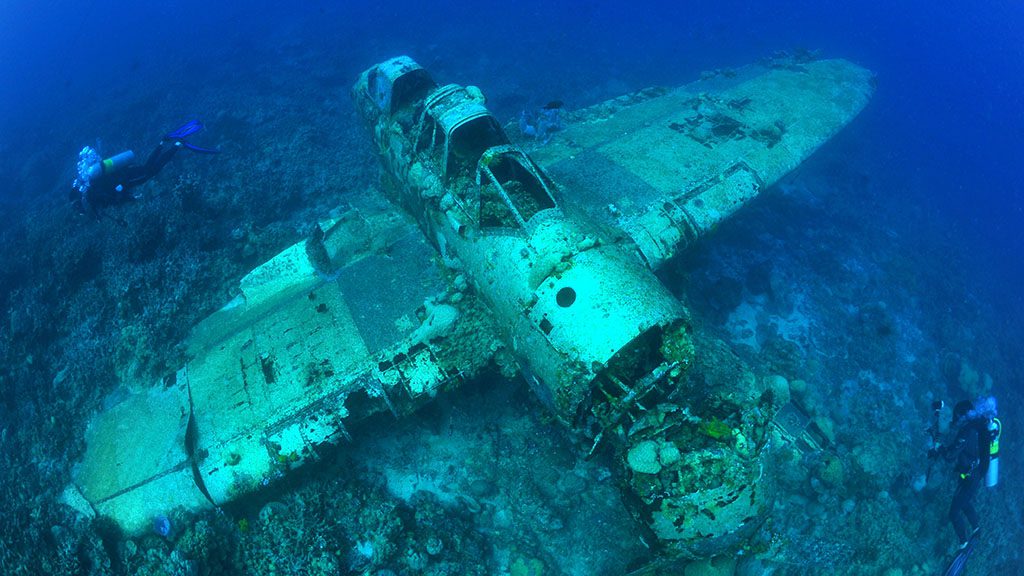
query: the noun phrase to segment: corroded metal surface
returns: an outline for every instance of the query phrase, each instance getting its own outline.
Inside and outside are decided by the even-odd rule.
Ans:
[[[309,241],[294,245],[243,278],[238,297],[196,327],[188,344],[192,361],[154,387],[143,387],[94,419],[87,436],[87,451],[75,479],[87,499],[104,515],[116,520],[128,533],[146,530],[154,516],[179,507],[199,509],[220,504],[261,488],[316,455],[318,446],[343,440],[349,427],[375,412],[407,413],[487,363],[496,348],[487,316],[477,312],[475,298],[460,295],[415,227],[391,210],[352,210],[322,225],[317,249],[310,249]],[[369,306],[371,288],[386,305]],[[328,262],[316,262],[312,255],[326,253]],[[422,255],[417,259],[392,258],[396,255]]]
[[[346,437],[348,428],[378,411],[402,416],[496,361],[505,372],[520,371],[552,415],[575,432],[589,451],[610,450],[619,458],[622,492],[647,533],[669,558],[710,556],[738,548],[764,518],[771,501],[762,473],[772,416],[779,408],[772,392],[722,342],[692,329],[684,308],[651,271],[797,165],[862,109],[871,93],[870,73],[843,61],[810,62],[797,69],[748,69],[727,83],[647,90],[573,113],[566,130],[529,154],[510,140],[474,86],[439,85],[413,60],[401,56],[364,71],[352,92],[383,165],[383,194],[406,213],[374,207],[346,211],[241,280],[238,297],[198,326],[189,343],[190,363],[155,387],[135,390],[95,419],[76,481],[91,504],[132,533],[143,530],[152,516],[176,506],[199,510],[256,490]]]
[[[534,151],[534,156],[563,186],[566,201],[585,210],[590,217],[628,232],[652,266],[657,266],[701,236],[796,167],[864,109],[875,88],[871,72],[844,60],[821,60],[783,68],[748,67],[724,82],[699,81],[674,89],[650,89],[613,99],[571,114],[565,130],[554,134],[548,143]]]

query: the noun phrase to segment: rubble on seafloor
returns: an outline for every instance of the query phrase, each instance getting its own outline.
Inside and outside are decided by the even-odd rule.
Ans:
[[[0,344],[5,360],[3,386],[15,391],[0,429],[0,466],[5,472],[0,569],[9,574],[478,574],[621,574],[651,555],[619,496],[617,472],[600,458],[584,462],[572,438],[546,418],[523,384],[492,375],[400,424],[383,418],[369,423],[322,463],[270,493],[200,517],[166,514],[168,526],[138,539],[122,538],[101,521],[78,517],[62,492],[87,419],[119,380],[175,366],[184,330],[219,304],[239,274],[303,235],[313,216],[331,211],[338,195],[355,194],[372,185],[372,159],[358,151],[358,127],[325,133],[326,119],[274,116],[314,93],[296,77],[297,92],[290,97],[267,92],[243,106],[229,90],[204,93],[227,142],[267,146],[257,157],[240,154],[221,164],[191,166],[161,182],[162,202],[139,203],[122,215],[134,225],[126,234],[107,234],[107,228],[69,224],[60,213],[46,214],[10,238],[15,249],[3,256],[14,281],[2,298],[11,315]],[[694,561],[685,574],[930,574],[938,571],[953,538],[945,518],[949,487],[939,473],[924,484],[927,407],[933,398],[997,390],[1014,373],[996,357],[996,329],[963,328],[968,320],[995,327],[995,312],[976,303],[969,313],[935,312],[934,301],[967,291],[967,281],[952,276],[919,280],[924,266],[901,253],[909,247],[892,239],[893,225],[873,222],[874,212],[838,192],[855,178],[836,182],[825,157],[804,170],[796,182],[724,227],[720,235],[666,273],[694,311],[696,324],[730,342],[736,352],[796,406],[817,443],[817,451],[778,437],[766,473],[777,496],[769,519],[740,557]],[[989,536],[975,559],[995,566],[1020,537],[1019,525]],[[980,496],[982,511],[1003,510],[1019,519],[1021,503],[1005,490]],[[672,456],[659,450],[656,458],[637,452],[637,466],[660,466]],[[33,270],[21,256],[53,263],[51,270]],[[309,160],[320,153],[339,160],[326,167]],[[708,436],[728,433],[709,421]],[[1019,478],[1021,469],[1008,464],[1005,474]],[[258,187],[256,199],[237,192]]]

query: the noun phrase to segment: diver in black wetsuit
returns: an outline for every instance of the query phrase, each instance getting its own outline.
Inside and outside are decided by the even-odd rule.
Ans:
[[[104,160],[91,147],[85,147],[79,154],[78,172],[69,199],[79,213],[97,215],[100,208],[122,204],[138,199],[138,195],[130,190],[154,178],[182,147],[201,153],[211,154],[219,151],[193,145],[185,141],[187,137],[203,128],[199,121],[190,121],[164,137],[152,152],[144,164],[135,163],[134,153],[129,150]]]
[[[979,516],[972,503],[985,475],[987,462],[981,449],[983,441],[987,447],[987,430],[982,430],[986,419],[973,419],[969,417],[973,404],[967,400],[962,400],[955,405],[953,413],[953,426],[958,428],[952,444],[934,449],[933,454],[943,456],[948,460],[955,460],[954,470],[957,475],[957,486],[949,509],[949,518],[957,535],[960,549],[965,549],[970,540],[979,530]],[[972,529],[968,534],[967,523]]]

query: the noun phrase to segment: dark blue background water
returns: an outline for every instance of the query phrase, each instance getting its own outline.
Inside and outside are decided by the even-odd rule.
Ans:
[[[779,49],[807,47],[862,63],[879,73],[879,91],[866,116],[876,142],[873,179],[888,183],[891,194],[904,202],[922,205],[980,254],[993,255],[986,276],[1020,275],[1024,210],[1021,176],[1024,129],[1024,5],[1017,2],[757,2],[729,1],[676,3],[550,2],[434,2],[422,9],[419,2],[321,3],[292,7],[273,2],[230,3],[229,9],[207,2],[33,2],[19,0],[7,3],[0,48],[0,96],[6,155],[66,141],[59,136],[70,115],[86,114],[97,98],[116,98],[154,74],[194,75],[194,82],[217,82],[210,72],[244,75],[259,61],[284,57],[281,46],[297,44],[325,50],[323,65],[349,77],[368,64],[398,52],[409,52],[463,81],[517,86],[524,97],[559,98],[574,104],[588,104],[581,98],[612,95],[579,91],[617,79],[629,87],[689,80],[702,69],[745,64]],[[5,201],[50,195],[65,173],[56,178],[43,174],[26,186],[4,191]],[[74,150],[53,150],[53,170],[72,159]],[[491,77],[480,77],[480,68],[493,72]]]
[[[426,66],[439,81],[478,84],[501,119],[512,119],[524,108],[559,98],[572,109],[650,85],[677,85],[696,79],[702,70],[745,65],[783,49],[818,49],[824,57],[845,57],[878,73],[878,92],[860,118],[830,147],[852,154],[846,169],[870,181],[857,220],[874,214],[892,234],[894,251],[906,250],[921,270],[945,272],[967,291],[925,289],[923,310],[994,310],[1000,325],[975,323],[968,313],[945,315],[963,320],[962,332],[998,332],[1005,364],[1014,365],[1022,349],[1024,261],[1024,101],[1024,2],[773,2],[728,0],[680,3],[485,1],[460,3],[378,2],[283,3],[260,0],[218,7],[216,2],[54,2],[7,0],[0,30],[0,224],[7,227],[35,211],[67,211],[66,196],[78,149],[101,138],[113,147],[147,145],[137,139],[156,136],[188,117],[215,118],[224,111],[204,109],[204,93],[249,82],[286,90],[270,81],[278,69],[289,79],[318,67],[324,92],[308,99],[309,110],[341,101],[339,124],[353,124],[348,90],[359,71],[388,57],[406,52]],[[210,121],[206,137],[223,146],[227,130]],[[997,374],[1004,386],[1024,372],[1018,367]],[[308,160],[331,168],[339,159],[325,156]],[[367,140],[356,138],[351,148],[367,147]],[[17,285],[0,276],[0,286]],[[160,102],[159,113],[145,103]]]
[[[878,73],[878,93],[856,126],[874,148],[855,163],[870,177],[879,211],[900,235],[928,235],[925,244],[940,252],[953,244],[969,256],[970,269],[949,270],[977,284],[976,296],[1000,308],[1023,309],[1016,289],[1024,278],[1024,199],[1021,172],[1024,161],[1024,47],[1024,5],[1015,2],[941,3],[751,2],[642,3],[635,6],[609,2],[515,2],[433,3],[422,9],[417,2],[317,3],[297,8],[264,1],[222,8],[193,0],[144,6],[131,2],[15,2],[7,9],[0,51],[0,103],[2,205],[11,218],[24,206],[62,205],[77,149],[100,138],[116,140],[116,134],[102,133],[102,118],[85,123],[77,121],[163,82],[177,82],[181,116],[213,116],[189,100],[189,90],[216,89],[218,82],[272,74],[275,66],[293,66],[296,54],[320,54],[319,64],[334,80],[322,96],[348,102],[347,88],[356,74],[370,64],[398,53],[411,53],[442,79],[482,85],[499,117],[511,118],[523,107],[558,98],[576,107],[652,84],[677,84],[694,79],[702,69],[748,64],[777,50],[805,47],[861,63]],[[134,121],[144,133],[165,129],[173,119],[146,118],[144,109]],[[29,174],[13,174],[26,154],[35,158]]]

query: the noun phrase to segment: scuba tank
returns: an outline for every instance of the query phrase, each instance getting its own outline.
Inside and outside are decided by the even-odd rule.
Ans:
[[[989,462],[985,477],[985,483],[987,487],[993,487],[997,485],[998,481],[998,476],[999,462],[998,458],[999,452],[999,440],[1001,433],[1001,421],[997,418],[990,419],[986,428],[987,430],[989,442]]]
[[[132,150],[128,150],[94,164],[89,167],[87,172],[87,176],[90,181],[94,180],[102,175],[107,175],[112,174],[129,165],[134,161],[134,154]]]

